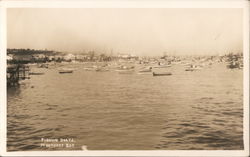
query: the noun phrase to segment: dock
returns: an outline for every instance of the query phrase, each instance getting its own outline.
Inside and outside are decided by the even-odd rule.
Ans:
[[[11,65],[7,65],[7,85],[8,87],[12,86],[16,86],[19,85],[19,81],[22,80],[28,79],[30,78],[29,75],[29,70],[30,72],[29,66],[22,64],[9,64]]]

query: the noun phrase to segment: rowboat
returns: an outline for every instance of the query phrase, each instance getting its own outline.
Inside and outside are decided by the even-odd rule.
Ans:
[[[37,64],[38,68],[48,68],[48,64],[38,64],[38,66]]]
[[[157,65],[159,66],[154,66],[154,68],[164,68],[171,67],[171,65]]]
[[[41,72],[29,72],[29,75],[43,75],[45,73]]]
[[[184,70],[186,71],[192,71],[201,70],[203,68],[198,67],[194,67],[196,68],[188,68]]]
[[[152,75],[152,72],[139,72],[136,74],[143,75]]]
[[[73,70],[71,69],[60,69],[59,72],[60,74],[69,73],[73,73]]]
[[[84,70],[89,71],[94,71],[96,69],[92,67],[85,67]]]
[[[152,70],[150,69],[144,69],[137,71],[140,73],[148,72],[152,72]]]
[[[95,71],[100,72],[110,71],[108,70],[110,69],[105,68],[96,68]]]
[[[144,75],[147,74],[152,74],[152,67],[147,67],[149,68],[142,69],[138,71],[138,74]]]
[[[173,74],[169,72],[160,72],[162,73],[158,72],[153,72],[153,76],[168,76]]]

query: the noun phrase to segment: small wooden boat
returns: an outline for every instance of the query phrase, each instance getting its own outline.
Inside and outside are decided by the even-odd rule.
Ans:
[[[149,73],[153,71],[150,69],[145,69],[143,70],[139,70],[138,73]]]
[[[162,73],[158,72],[153,72],[153,76],[168,76],[173,74],[169,72],[160,72]]]
[[[154,66],[154,68],[167,68],[172,66],[170,65],[157,65],[159,66]]]
[[[48,64],[38,64],[38,66],[37,64],[38,68],[48,68]]]
[[[29,72],[29,75],[43,75],[45,73],[41,72]]]
[[[147,69],[143,69],[138,71],[140,73],[148,72],[152,72],[151,68]]]
[[[69,73],[73,73],[73,70],[71,69],[60,69],[59,72],[60,74]]]
[[[194,71],[196,69],[192,68],[189,68],[185,69],[185,71]]]
[[[152,72],[139,72],[136,74],[143,75],[152,75]]]
[[[95,68],[91,67],[85,67],[84,70],[88,71],[92,71],[97,70]]]
[[[195,68],[188,68],[184,70],[186,71],[192,71],[201,70],[203,68],[197,67]]]
[[[110,71],[108,70],[110,69],[105,68],[96,68],[95,71],[100,72]]]

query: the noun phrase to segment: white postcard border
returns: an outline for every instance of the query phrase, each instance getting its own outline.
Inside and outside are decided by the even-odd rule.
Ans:
[[[0,42],[0,74],[3,76],[0,80],[0,105],[1,103],[0,114],[1,118],[0,125],[1,125],[0,136],[1,145],[0,151],[0,155],[5,156],[76,156],[202,156],[248,156],[249,150],[249,2],[243,0],[235,1],[231,0],[223,1],[181,1],[145,0],[101,0],[94,0],[90,1],[86,0],[77,0],[73,1],[67,0],[56,0],[52,1],[46,0],[29,1],[23,0],[25,1],[0,1],[0,24],[1,22],[0,33],[1,37]],[[244,150],[215,150],[181,150],[159,151],[161,150],[154,151],[148,150],[150,151],[30,151],[8,152],[6,147],[7,141],[7,116],[6,77],[6,54],[6,46],[7,42],[6,37],[7,28],[6,27],[6,8],[243,8],[244,10],[243,20],[244,40],[243,48],[244,60],[244,115],[243,119],[244,123],[243,127],[244,131]]]

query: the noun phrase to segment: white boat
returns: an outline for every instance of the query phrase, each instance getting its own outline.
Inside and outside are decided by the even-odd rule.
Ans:
[[[136,74],[143,75],[152,75],[152,72],[139,72]]]
[[[171,65],[157,65],[159,66],[154,66],[154,68],[164,68],[171,67]]]
[[[38,64],[38,66],[37,64],[38,68],[48,68],[48,64]]]
[[[193,67],[185,69],[185,71],[195,71],[203,69],[199,67],[191,68]]]
[[[138,74],[144,75],[145,74],[152,74],[152,67],[146,67],[148,68],[144,68],[138,71]]]
[[[152,72],[152,68],[147,68],[139,70],[140,73],[147,72]]]
[[[200,66],[196,65],[192,65],[190,66],[186,69],[184,70],[187,71],[194,71],[201,70],[203,68]]]
[[[97,70],[95,68],[91,67],[85,67],[84,70],[88,71],[92,71]]]

